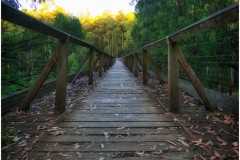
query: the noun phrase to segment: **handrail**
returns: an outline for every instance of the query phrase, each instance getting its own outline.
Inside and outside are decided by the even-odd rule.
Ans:
[[[66,91],[67,71],[67,67],[68,53],[69,43],[73,43],[87,48],[89,49],[88,56],[89,54],[89,68],[88,75],[89,79],[88,84],[93,85],[94,53],[95,50],[102,58],[101,63],[103,63],[106,68],[111,66],[114,62],[114,57],[110,55],[105,53],[99,49],[92,45],[79,39],[74,36],[55,28],[44,23],[2,2],[2,19],[23,27],[37,32],[46,35],[54,37],[58,39],[58,46],[52,54],[48,62],[44,67],[40,74],[26,96],[21,106],[21,110],[27,110],[30,106],[30,104],[39,91],[42,86],[44,82],[47,78],[55,65],[57,64],[56,90],[55,103],[55,112],[58,113],[63,112],[66,108],[65,109],[66,101]],[[104,66],[99,66],[99,74],[102,68],[100,68]]]
[[[68,36],[69,38],[69,42],[71,42],[82,46],[91,49],[89,48],[94,48],[94,50],[103,54],[110,56],[104,52],[98,49],[94,46],[67,33],[55,28],[32,17],[2,2],[1,3],[2,7],[1,9],[2,19],[18,25],[41,33],[47,35],[52,36],[56,38],[61,40],[65,40]]]
[[[146,64],[147,58],[146,54],[147,54],[149,48],[154,47],[158,47],[164,44],[168,46],[168,81],[169,103],[169,107],[171,112],[178,112],[179,101],[179,97],[178,70],[179,63],[183,69],[189,80],[192,84],[205,106],[206,110],[212,110],[214,105],[197,76],[189,63],[182,53],[178,43],[184,38],[192,36],[197,33],[224,25],[232,23],[239,20],[239,4],[235,4],[227,7],[219,11],[186,27],[159,40],[143,46],[130,53],[123,56],[125,65],[129,68],[130,72],[134,67],[136,73],[137,65],[135,61],[138,61],[132,58],[137,54],[137,51],[142,50],[143,73],[143,84],[146,85],[147,83],[147,69]],[[160,75],[158,70],[155,69],[155,65],[151,61],[149,56],[148,62],[153,69],[155,75]],[[162,80],[163,83],[166,80]],[[160,80],[160,76],[158,77]]]

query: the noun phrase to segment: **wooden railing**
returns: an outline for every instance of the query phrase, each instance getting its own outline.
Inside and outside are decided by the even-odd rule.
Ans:
[[[98,49],[94,46],[79,39],[69,34],[48,25],[28,15],[5,4],[1,2],[2,6],[2,19],[15,24],[42,34],[50,36],[58,39],[58,46],[52,54],[48,62],[37,79],[35,83],[28,92],[23,101],[21,105],[21,110],[27,110],[30,106],[30,104],[39,91],[55,65],[57,64],[56,90],[55,105],[55,112],[61,112],[65,111],[66,103],[66,95],[67,73],[67,68],[68,52],[69,44],[72,43],[89,49],[89,53],[85,57],[83,62],[80,66],[80,70],[84,65],[87,60],[89,60],[89,69],[88,75],[89,79],[88,84],[91,85],[93,84],[94,59],[94,51],[101,57],[97,60],[98,66],[99,76],[102,76],[103,68],[105,72],[115,61],[115,58],[109,55]]]
[[[146,85],[147,83],[148,70],[147,69],[147,61],[160,82],[168,82],[169,109],[172,112],[179,112],[179,64],[181,65],[189,80],[192,84],[200,97],[205,106],[205,110],[212,110],[214,105],[210,97],[204,88],[191,66],[181,51],[179,46],[179,42],[184,38],[188,38],[196,34],[207,30],[234,22],[238,21],[239,17],[238,11],[240,6],[237,4],[228,7],[205,18],[182,29],[155,42],[146,45],[139,49],[128,54],[124,56],[124,62],[127,67],[132,71],[136,77],[138,74],[137,70],[139,62],[143,73],[143,84]],[[151,59],[148,53],[148,49],[160,47],[167,44],[168,48],[168,78],[164,78]],[[142,60],[139,59],[138,55],[142,56]]]

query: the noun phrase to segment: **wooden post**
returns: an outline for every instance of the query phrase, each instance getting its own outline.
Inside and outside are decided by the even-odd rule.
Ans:
[[[103,56],[104,55],[100,54],[99,63],[99,77],[102,77],[102,73],[103,61]]]
[[[137,77],[138,76],[137,65],[137,54],[135,52],[134,57],[134,76]]]
[[[109,68],[109,57],[107,55],[106,60],[106,67],[108,71]]]
[[[108,71],[107,70],[107,56],[104,56],[103,62],[104,60],[104,72]]]
[[[230,69],[229,82],[229,95],[232,96],[232,90],[234,87],[234,70],[232,66]]]
[[[89,71],[88,76],[89,78],[88,85],[93,85],[93,77],[94,63],[94,48],[90,48],[89,55]]]
[[[143,49],[143,84],[146,85],[147,85],[147,50],[145,49]]]
[[[177,46],[177,42],[173,42],[168,38],[168,74],[168,83],[169,101],[169,106],[170,112],[176,113],[179,112],[179,91],[178,74],[179,74],[178,67],[178,59]]]
[[[59,51],[61,51],[63,46],[59,45],[61,44],[59,42],[58,46],[52,55],[47,64],[44,68],[41,73],[38,77],[34,84],[29,91],[24,100],[22,104],[21,103],[21,108],[22,110],[26,110],[30,108],[30,104],[34,98],[37,94],[44,82],[46,80],[52,69],[55,65],[57,61],[57,56]]]
[[[200,81],[190,65],[184,56],[181,52],[178,46],[176,46],[179,58],[179,62],[183,68],[186,74],[193,85],[197,92],[201,98],[205,106],[205,109],[211,111],[212,111],[211,105],[212,105],[209,97],[203,87]]]
[[[132,66],[131,55],[128,57],[129,61],[129,69],[131,73],[132,71]]]
[[[147,57],[147,58],[150,65],[153,70],[153,71],[157,77],[160,82],[166,83],[166,81],[161,75],[157,68],[152,60],[149,56],[148,54]]]
[[[57,71],[56,84],[56,88],[55,105],[55,109],[54,107],[55,113],[61,113],[65,111],[66,103],[66,94],[67,76],[67,68],[68,54],[69,40],[68,38],[63,42],[60,41],[61,48],[62,48],[58,53]]]

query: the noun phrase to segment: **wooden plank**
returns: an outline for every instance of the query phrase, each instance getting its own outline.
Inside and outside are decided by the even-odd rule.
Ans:
[[[72,128],[80,126],[82,127],[91,128],[97,127],[98,128],[113,128],[124,127],[137,128],[160,127],[175,127],[179,126],[175,123],[173,122],[103,122],[105,123],[99,122],[63,122],[65,123],[60,123],[55,126],[62,127],[66,127],[66,126],[70,128],[72,127]]]
[[[204,89],[200,81],[190,65],[184,56],[181,52],[181,51],[177,45],[176,47],[177,51],[179,59],[178,58],[179,63],[180,63],[189,79],[193,85],[197,92],[201,98],[204,104],[206,110],[211,111],[213,110],[211,101],[207,93]]]
[[[75,122],[91,121],[108,122],[114,121],[117,122],[121,122],[126,121],[131,122],[129,121],[147,122],[151,121],[152,122],[160,122],[158,121],[165,122],[173,122],[173,118],[168,115],[160,114],[140,114],[142,115],[134,114],[118,114],[120,115],[112,114],[105,115],[99,114],[88,114],[84,113],[86,114],[72,114],[71,117],[66,117],[61,121],[68,122]]]
[[[86,144],[82,143],[78,144],[81,146],[81,152],[135,152],[140,151],[151,152],[161,150],[164,152],[166,152],[170,150],[169,143],[165,142],[141,142],[143,143],[136,142],[116,143],[107,143],[105,137],[103,143],[98,143]],[[70,144],[64,144],[60,142],[55,146],[54,147],[54,143],[48,143],[40,143],[37,145],[35,145],[35,147],[33,150],[34,152],[39,151],[63,152],[69,151],[67,152],[74,151],[79,151],[79,148],[74,148],[74,144],[68,143]],[[93,145],[90,147],[88,146]],[[153,147],[156,146],[155,148]]]
[[[91,48],[89,51],[89,66],[88,79],[89,77],[88,81],[88,85],[93,85],[93,77],[94,63],[94,48]]]
[[[147,85],[147,79],[148,81],[147,77],[147,73],[148,75],[147,70],[147,50],[143,50],[143,84],[146,85]]]
[[[104,54],[103,60],[104,72],[108,71],[107,70],[107,60],[105,55]]]
[[[98,69],[99,73],[99,77],[102,77],[102,73],[103,63],[103,56],[104,55],[100,54],[99,63],[99,68]]]
[[[179,74],[178,67],[178,61],[177,44],[176,42],[172,42],[168,37],[168,85],[169,103],[169,108],[170,112],[176,113],[179,112],[179,92],[178,75]]]
[[[67,75],[67,68],[68,54],[69,40],[68,38],[63,42],[60,41],[61,50],[59,50],[58,55],[57,70],[56,87],[55,105],[54,111],[56,112],[54,113],[61,113],[65,111],[66,103],[66,93]]]
[[[79,153],[81,153],[81,158],[84,159],[93,159],[98,160],[102,158],[107,159],[121,160],[125,160],[126,158],[129,160],[160,160],[158,159],[165,160],[192,160],[195,155],[198,153],[190,152],[186,154],[186,152],[165,152],[160,155],[146,156],[140,156],[135,152],[87,152],[75,151],[67,152],[63,151],[62,154],[69,155],[68,157],[65,157],[69,160],[74,160],[79,159]],[[40,151],[36,152],[32,152],[28,153],[28,158],[31,159],[37,160],[48,159],[61,159],[64,157],[59,154],[60,153],[52,152],[43,152]]]
[[[160,135],[155,135],[129,136],[124,136],[117,138],[110,136],[107,139],[104,134],[103,132],[102,135],[103,136],[91,136],[85,135],[87,136],[71,135],[60,135],[56,136],[52,135],[48,135],[42,136],[44,137],[40,139],[39,142],[58,142],[62,143],[66,142],[69,144],[77,143],[90,142],[110,142],[108,143],[115,142],[162,142],[166,140],[166,139],[169,141],[177,141],[180,135],[176,134],[178,135],[170,134],[172,135],[164,135],[158,136]]]
[[[153,70],[153,71],[157,77],[160,82],[167,83],[167,81],[165,81],[164,77],[162,77],[157,68],[153,62],[149,55],[147,55],[147,58],[150,65]]]
[[[21,104],[21,108],[22,110],[26,110],[29,109],[30,105],[30,104],[34,98],[37,94],[44,82],[46,80],[52,69],[55,65],[57,61],[58,56],[58,52],[59,52],[64,48],[61,48],[65,46],[61,45],[60,46],[60,41],[59,44],[57,48],[52,55],[47,64],[44,68],[41,73],[38,77],[34,84],[29,91],[24,99],[23,103]]]
[[[137,63],[137,54],[134,54],[134,76],[137,77],[138,76]]]
[[[167,127],[155,128],[77,128],[75,129],[62,127],[59,131],[64,131],[66,135],[88,135],[102,135],[104,131],[105,132],[107,133],[111,136],[115,137],[118,135],[127,136],[136,135],[134,136],[141,135],[161,135],[159,136],[166,134],[179,134],[184,130],[178,129],[176,129],[174,130]],[[46,134],[50,134],[53,132],[49,132]]]
[[[147,50],[148,49],[153,47],[157,47],[167,43],[167,37],[165,37],[161,39],[152,43],[148,44],[144,46],[143,45],[143,49]]]

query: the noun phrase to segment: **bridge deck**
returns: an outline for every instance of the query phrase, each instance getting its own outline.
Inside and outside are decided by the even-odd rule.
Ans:
[[[148,93],[144,91],[134,79],[131,73],[129,73],[121,62],[117,61],[111,69],[101,78],[97,82],[93,89],[81,102],[76,105],[57,123],[42,137],[39,140],[28,154],[29,159],[40,159],[44,158],[55,159],[76,159],[80,158],[93,159],[99,159],[126,158],[133,159],[141,157],[144,159],[159,159],[160,156],[164,159],[191,159],[196,153],[189,152],[188,147],[184,145],[184,140],[187,136],[184,131],[174,121],[169,115],[165,114],[164,110],[157,106],[157,102]]]

